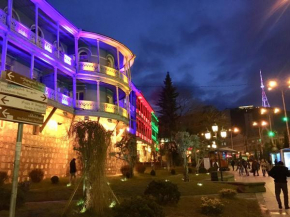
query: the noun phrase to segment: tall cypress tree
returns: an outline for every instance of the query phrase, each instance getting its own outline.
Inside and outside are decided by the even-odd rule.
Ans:
[[[170,140],[171,142],[171,138],[175,135],[173,135],[176,130],[178,116],[177,112],[178,108],[176,100],[178,96],[177,89],[173,86],[171,78],[169,74],[169,72],[167,72],[167,73],[162,90],[159,95],[158,105],[160,109],[158,112],[159,112],[160,116],[159,115],[159,120],[160,138],[166,138]]]

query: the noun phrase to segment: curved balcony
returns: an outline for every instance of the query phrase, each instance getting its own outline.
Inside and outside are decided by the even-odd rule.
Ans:
[[[58,56],[56,47],[47,41],[43,38],[39,36],[37,42],[35,40],[36,34],[24,25],[16,20],[12,18],[11,23],[11,30],[19,35],[23,37],[31,43],[51,54],[53,58],[59,59],[62,62],[72,67],[75,65],[74,61],[72,57],[60,52],[59,58]],[[3,15],[3,11],[1,12],[0,10],[0,19],[3,23],[5,16]]]
[[[102,65],[100,65],[100,69],[99,71],[98,63],[88,62],[79,62],[79,72],[94,72],[103,74],[107,75],[111,77],[117,78],[118,80],[128,85],[128,77],[121,72],[113,68]]]
[[[76,108],[77,108],[85,110],[90,110],[99,112],[103,112],[115,114],[119,115],[123,117],[128,118],[128,114],[127,110],[121,107],[119,107],[119,111],[117,105],[106,103],[100,103],[100,108],[98,108],[98,106],[97,102],[94,101],[78,100],[76,102]]]

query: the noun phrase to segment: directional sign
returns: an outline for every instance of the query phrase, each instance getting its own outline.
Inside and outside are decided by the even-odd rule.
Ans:
[[[39,125],[43,123],[44,116],[36,113],[30,112],[25,111],[7,107],[5,106],[0,106],[0,119],[3,120],[15,122],[21,122],[27,124]]]
[[[39,113],[45,113],[46,111],[46,104],[36,102],[19,98],[2,94],[0,94],[0,105],[3,105],[9,107],[26,110]]]
[[[28,99],[40,102],[47,103],[47,98],[45,94],[43,92],[35,90],[22,87],[12,84],[8,84],[10,83],[0,81],[0,93],[9,94],[7,95],[12,95]]]
[[[22,86],[37,90],[44,92],[45,92],[45,85],[41,83],[34,80],[30,79],[15,72],[7,70],[8,71],[2,71],[2,78],[9,82]]]

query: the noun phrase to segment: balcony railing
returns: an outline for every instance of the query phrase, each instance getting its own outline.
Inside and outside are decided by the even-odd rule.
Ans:
[[[76,108],[82,109],[85,110],[92,110],[101,112],[105,112],[109,113],[118,114],[124,117],[128,118],[128,114],[127,110],[121,107],[119,107],[119,114],[118,111],[118,106],[113,104],[107,103],[100,103],[100,107],[98,110],[98,107],[97,102],[91,101],[81,100],[77,100],[76,103]]]
[[[122,73],[119,73],[116,69],[102,65],[100,65],[100,73],[106,74],[110,76],[118,78],[124,82],[124,83],[128,83],[128,79],[127,76]],[[98,72],[98,65],[97,63],[89,62],[79,62],[79,70],[82,71],[94,72]]]
[[[58,93],[58,102],[59,102],[67,106],[68,106],[72,107],[73,105],[73,100],[72,98],[61,93]]]
[[[45,93],[48,99],[54,100],[55,98],[55,91],[47,87],[46,86]]]
[[[5,26],[6,24],[6,17],[7,17],[6,13],[2,10],[0,8],[0,22],[4,24]]]
[[[27,27],[21,23],[12,18],[11,27],[12,31],[13,31],[21,35],[27,39],[32,43],[35,44],[35,38],[36,36],[34,32],[33,32]],[[42,49],[43,49],[50,53],[56,57],[57,57],[57,54],[55,46],[51,44],[43,38],[39,36],[38,35],[38,39],[36,45]],[[60,55],[59,60],[69,65],[74,67],[74,60],[69,56],[64,53],[60,52]],[[0,12],[0,17],[1,21],[3,19],[1,15],[1,10]],[[6,17],[5,15],[5,19],[6,21]]]
[[[76,108],[79,108],[85,110],[97,110],[98,107],[97,102],[91,101],[81,100],[77,100],[76,103]]]

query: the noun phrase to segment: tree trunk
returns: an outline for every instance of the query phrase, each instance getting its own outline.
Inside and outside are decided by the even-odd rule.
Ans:
[[[186,151],[185,150],[183,154],[184,160],[184,182],[189,182],[188,168],[187,161]]]

